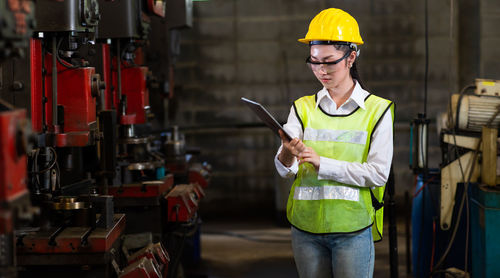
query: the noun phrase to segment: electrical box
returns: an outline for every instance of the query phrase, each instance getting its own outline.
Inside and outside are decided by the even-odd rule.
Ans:
[[[496,96],[500,96],[500,80],[484,79],[476,79],[475,82],[476,87],[475,94],[480,95]]]

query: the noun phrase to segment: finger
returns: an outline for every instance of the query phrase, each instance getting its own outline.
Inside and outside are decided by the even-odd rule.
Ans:
[[[307,154],[302,154],[300,155],[303,160],[311,160],[312,158],[313,157]]]
[[[283,143],[288,143],[290,140],[287,138],[282,130],[278,130],[280,137]]]
[[[312,151],[311,150],[306,148],[306,149],[303,150],[299,153],[302,155],[306,155],[310,156],[312,153]]]
[[[298,138],[294,138],[290,141],[290,145],[293,147],[295,147],[300,143],[302,142],[298,139]]]
[[[309,153],[305,150],[299,152],[301,156],[306,155]]]
[[[311,147],[307,147],[304,151],[306,153],[310,155],[311,156],[316,155],[316,152]]]
[[[305,144],[301,141],[299,141],[299,143],[294,147],[297,148],[298,151],[303,152],[307,148]]]

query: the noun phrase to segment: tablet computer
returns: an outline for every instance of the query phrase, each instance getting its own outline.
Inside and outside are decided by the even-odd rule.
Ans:
[[[292,136],[291,136],[286,132],[278,121],[259,103],[242,97],[241,100],[248,105],[249,108],[277,135],[279,136],[279,132],[277,132],[281,129],[284,133],[287,138],[287,139],[292,140]]]

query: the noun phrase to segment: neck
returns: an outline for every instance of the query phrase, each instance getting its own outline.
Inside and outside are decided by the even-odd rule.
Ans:
[[[355,82],[354,81],[350,75],[348,75],[345,79],[336,86],[327,89],[331,97],[335,102],[337,106],[338,107],[339,107],[347,101],[351,95],[355,86]]]

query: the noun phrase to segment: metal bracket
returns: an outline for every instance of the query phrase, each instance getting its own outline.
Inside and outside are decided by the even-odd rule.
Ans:
[[[448,230],[451,225],[453,210],[455,203],[455,199],[457,183],[464,182],[461,172],[459,160],[463,168],[465,179],[468,177],[473,163],[474,151],[469,151],[445,167],[441,171],[441,188],[440,225],[442,230]],[[480,174],[480,168],[477,160],[470,182],[476,182]]]

